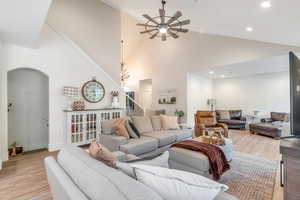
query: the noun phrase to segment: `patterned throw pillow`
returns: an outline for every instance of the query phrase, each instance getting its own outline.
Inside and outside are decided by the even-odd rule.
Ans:
[[[120,136],[126,137],[127,139],[131,139],[130,138],[129,134],[126,128],[126,124],[128,120],[129,119],[118,119],[120,120],[116,120],[116,122],[114,124],[114,129],[117,135]]]
[[[89,147],[89,152],[90,156],[97,160],[98,160],[106,164],[111,167],[115,167],[115,161],[117,161],[117,157],[103,145],[98,143],[99,142],[93,141],[92,142]]]

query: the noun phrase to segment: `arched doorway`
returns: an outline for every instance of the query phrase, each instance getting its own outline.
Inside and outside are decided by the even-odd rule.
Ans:
[[[20,68],[7,72],[7,91],[8,99],[7,97],[8,109],[8,146],[14,143],[24,148],[24,151],[29,151],[48,148],[48,127],[49,105],[49,78],[43,73],[34,69],[24,68]]]

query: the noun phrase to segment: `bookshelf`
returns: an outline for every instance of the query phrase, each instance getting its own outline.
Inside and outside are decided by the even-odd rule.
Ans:
[[[101,133],[101,121],[121,118],[123,115],[123,109],[90,109],[92,110],[75,111],[71,111],[65,110],[67,122],[66,133],[66,143],[71,144],[77,146],[85,145],[91,143],[91,141],[95,139],[98,140],[99,136]]]

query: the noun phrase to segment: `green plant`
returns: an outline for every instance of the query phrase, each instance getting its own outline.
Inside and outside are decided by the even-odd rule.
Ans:
[[[176,108],[175,115],[178,116],[180,118],[184,116],[186,114],[181,110],[177,110]]]

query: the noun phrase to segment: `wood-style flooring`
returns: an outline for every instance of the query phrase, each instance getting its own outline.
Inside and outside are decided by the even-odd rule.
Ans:
[[[0,200],[23,200],[36,199],[33,197],[38,197],[38,200],[50,200],[51,198],[45,172],[43,159],[48,156],[54,156],[58,153],[51,153],[44,151],[40,152],[30,153],[12,158],[4,164],[3,168],[0,172]],[[235,151],[246,153],[274,160],[280,160],[279,147],[280,141],[270,138],[262,136],[249,134],[247,131],[230,131],[230,137],[233,141],[235,146]],[[273,200],[283,200],[283,191],[279,184],[279,166],[276,174],[278,174],[275,187]]]

